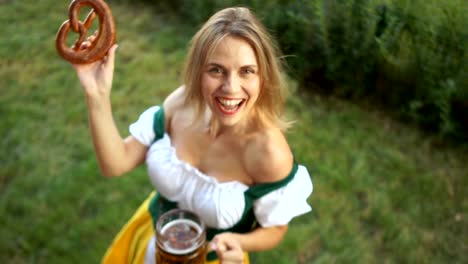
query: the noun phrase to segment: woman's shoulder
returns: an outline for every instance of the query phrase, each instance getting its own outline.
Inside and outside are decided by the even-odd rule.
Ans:
[[[166,116],[170,116],[178,109],[184,105],[185,97],[185,88],[184,86],[180,86],[168,95],[166,99],[164,100],[163,105],[164,110],[166,114]]]
[[[246,145],[244,157],[244,163],[248,174],[253,179],[255,183],[260,183],[275,182],[283,179],[288,176],[292,169],[293,163],[293,156],[288,143],[284,135],[279,128],[273,127],[261,129],[250,136]]]
[[[168,97],[164,100],[163,105],[165,115],[165,119],[166,127],[169,132],[170,128],[171,121],[174,117],[174,116],[179,110],[184,108],[185,102],[185,88],[184,86],[180,86],[167,96]]]

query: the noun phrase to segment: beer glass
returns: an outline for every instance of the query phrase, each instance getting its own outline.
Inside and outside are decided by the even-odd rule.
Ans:
[[[161,215],[156,224],[156,264],[202,264],[205,262],[206,252],[206,226],[198,216],[190,211],[179,209],[173,209]]]

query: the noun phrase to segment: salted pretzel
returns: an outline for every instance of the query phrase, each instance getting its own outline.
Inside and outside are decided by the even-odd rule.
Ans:
[[[116,36],[116,29],[112,13],[108,5],[102,0],[73,0],[69,6],[69,20],[64,21],[59,29],[56,36],[56,48],[59,54],[66,60],[75,64],[85,64],[94,62],[103,58],[115,42]],[[71,48],[66,45],[66,41],[70,28],[80,36]],[[86,5],[93,8],[87,16],[84,22],[79,21],[79,10]],[[99,18],[99,26],[97,30],[93,35],[88,37],[87,32],[96,16]],[[83,44],[85,42],[89,43]]]

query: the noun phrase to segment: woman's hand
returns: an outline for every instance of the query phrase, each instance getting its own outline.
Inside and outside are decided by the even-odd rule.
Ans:
[[[116,43],[110,49],[105,57],[101,60],[88,64],[74,64],[72,65],[76,72],[78,76],[80,82],[85,92],[86,96],[94,98],[105,97],[109,97],[112,85],[114,67],[115,53],[118,46]],[[94,41],[95,35],[88,37],[88,40],[82,43],[80,49],[85,49]]]
[[[240,264],[244,263],[244,253],[241,247],[240,243],[235,234],[231,233],[223,233],[215,236],[210,243],[211,250],[215,250],[218,257],[220,261],[220,264]]]

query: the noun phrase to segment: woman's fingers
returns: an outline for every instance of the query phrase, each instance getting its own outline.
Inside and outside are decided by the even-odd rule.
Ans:
[[[228,234],[223,234],[216,236],[213,240],[210,245],[211,246],[211,250],[215,250],[217,254],[221,264],[239,264],[243,263],[244,258],[244,254],[239,242]]]
[[[117,44],[114,44],[109,50],[106,56],[105,55],[105,60],[102,62],[104,63],[106,67],[111,67],[112,71],[113,70],[115,58],[115,53],[118,46]]]
[[[239,255],[239,252],[231,250],[229,250],[224,252],[222,257],[220,258],[221,260],[221,264],[242,264],[244,260],[244,255]]]
[[[84,41],[80,44],[79,49],[79,50],[83,50],[89,48],[96,39],[98,32],[97,30],[96,32],[95,32],[91,35]]]
[[[91,45],[92,41],[88,40],[87,40],[83,42],[82,42],[80,46],[80,50],[83,50],[89,48]]]

